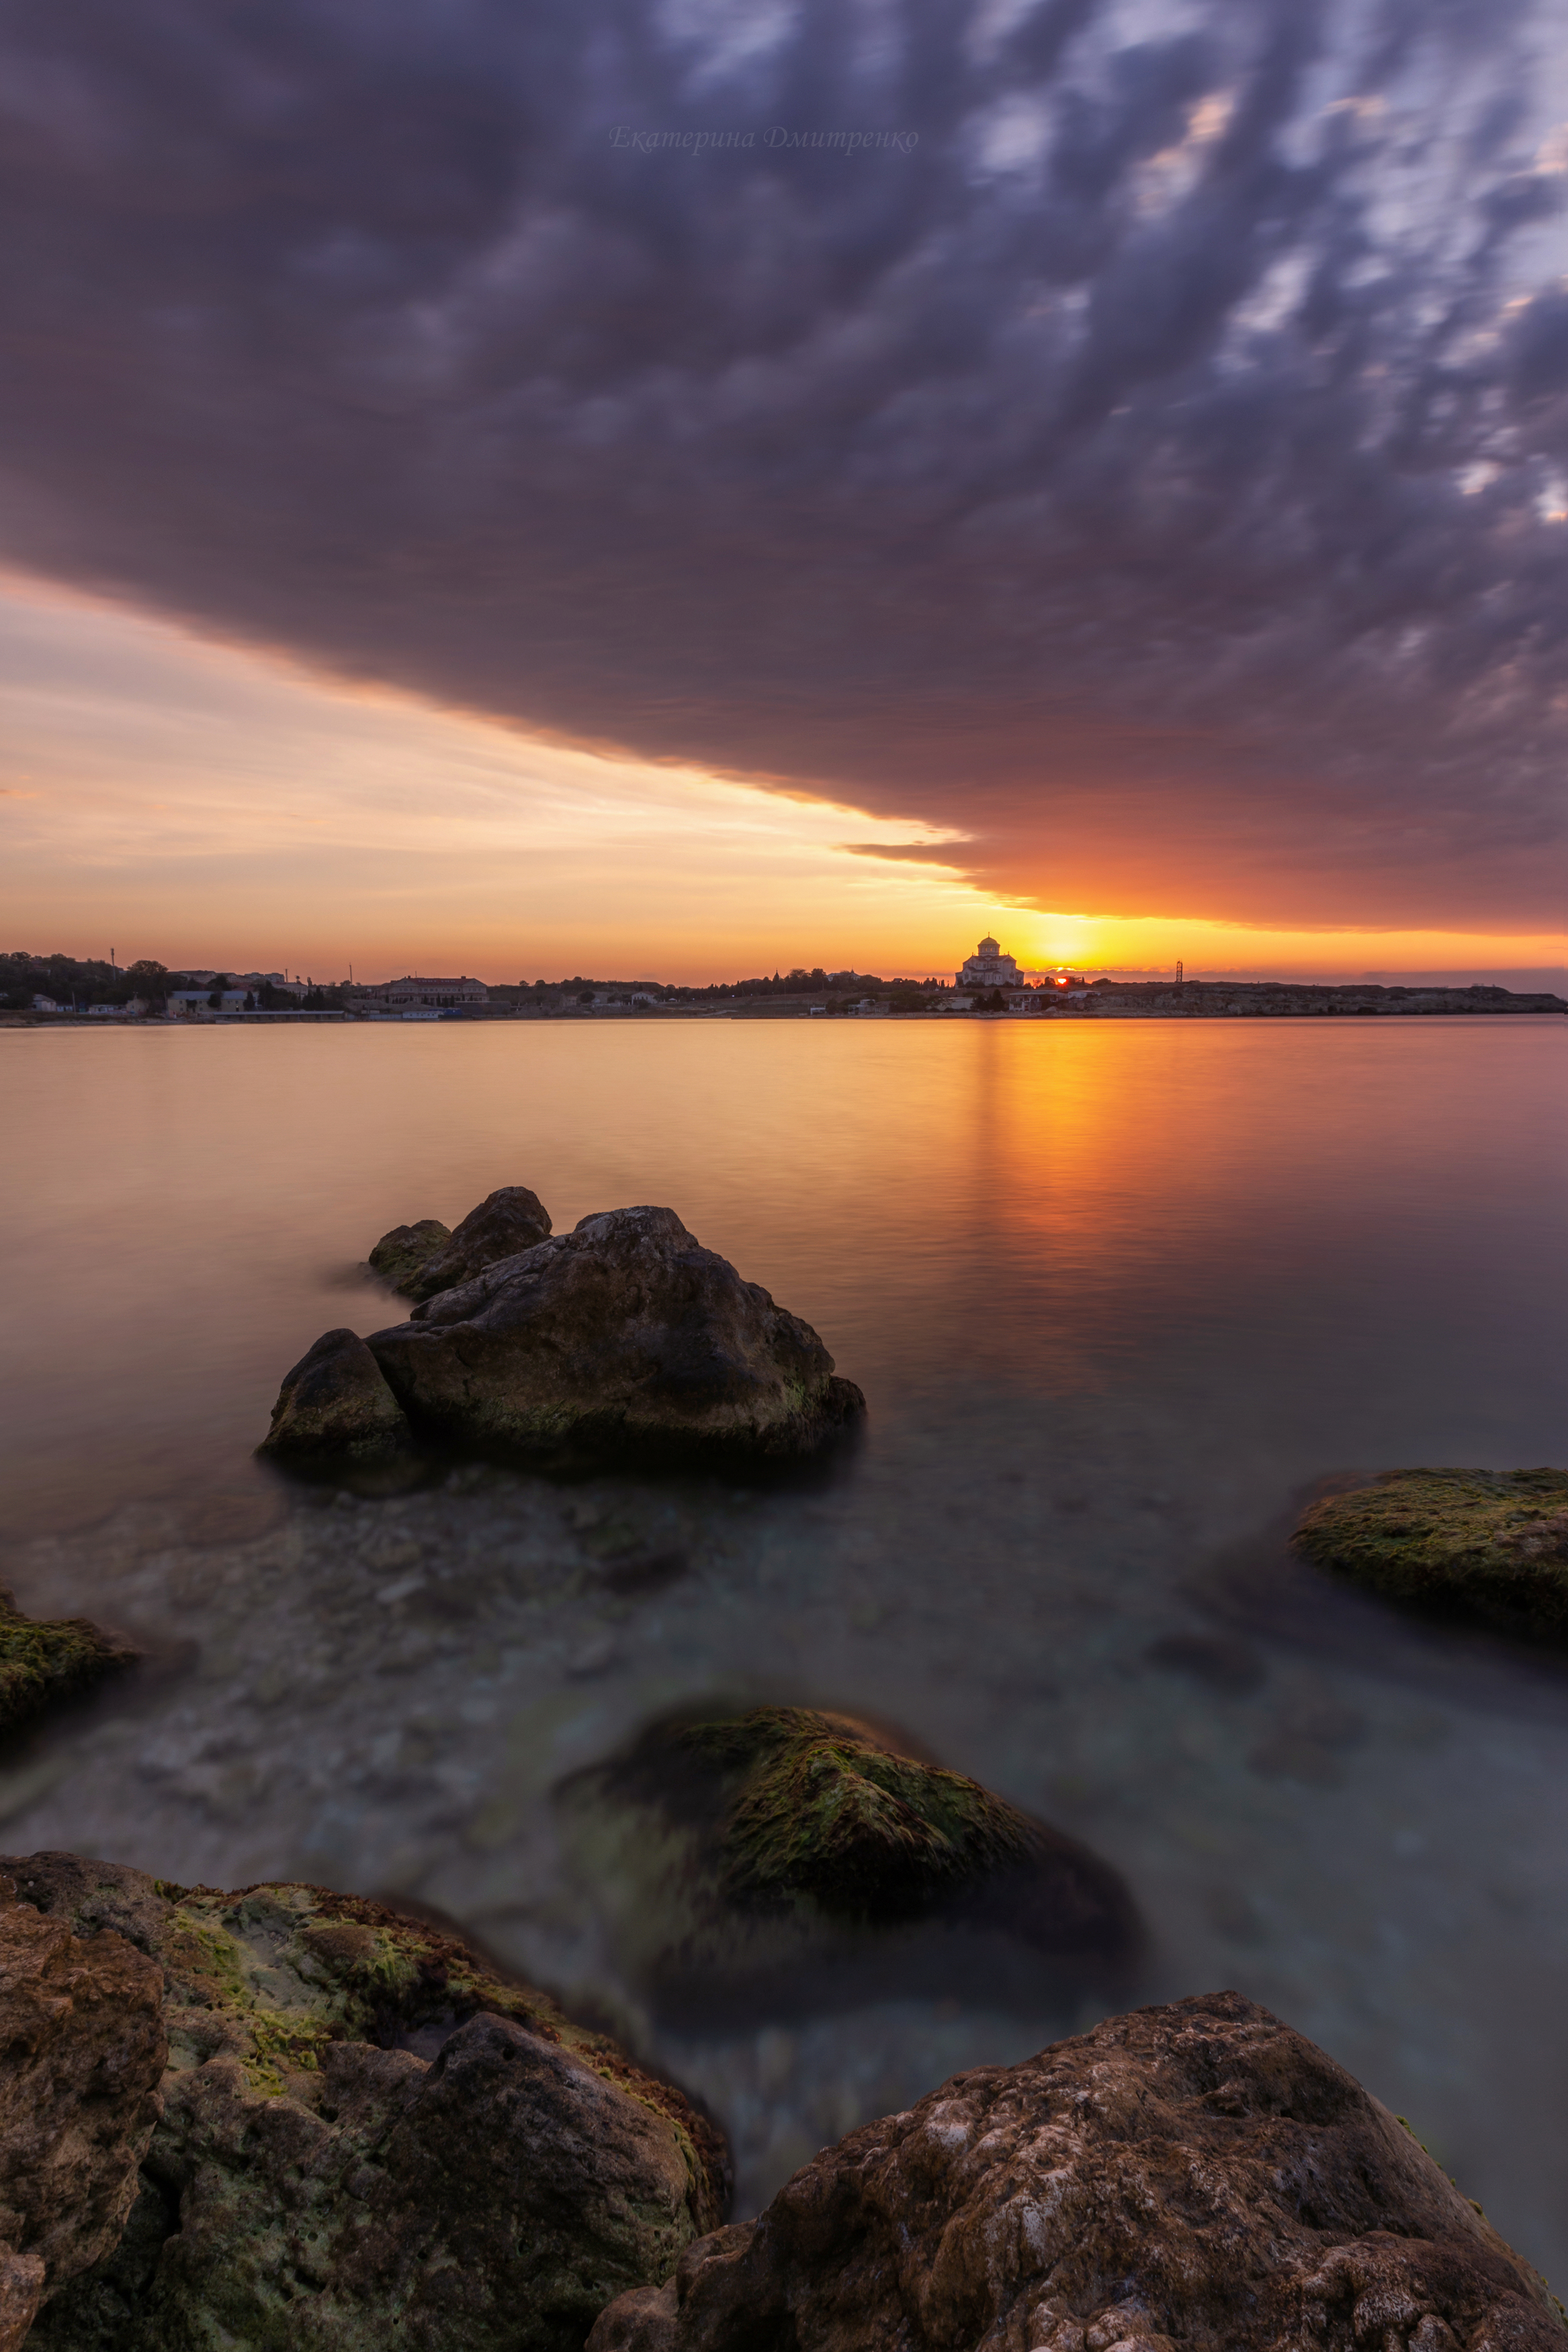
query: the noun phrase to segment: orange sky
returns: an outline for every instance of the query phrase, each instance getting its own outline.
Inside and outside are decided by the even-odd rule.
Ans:
[[[361,689],[248,649],[202,640],[172,624],[13,575],[0,582],[0,945],[165,962],[376,978],[410,969],[467,971],[496,980],[571,974],[707,981],[798,964],[898,972],[949,971],[988,929],[1028,967],[1066,961],[1098,969],[1278,970],[1316,974],[1538,968],[1568,962],[1563,934],[1254,929],[1195,919],[1180,906],[1130,920],[1095,909],[999,902],[974,888],[957,866],[875,856],[876,847],[961,841],[925,826],[720,779],[690,768],[602,757],[386,691]]]

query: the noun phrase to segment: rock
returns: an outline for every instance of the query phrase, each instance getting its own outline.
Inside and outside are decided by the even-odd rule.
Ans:
[[[47,1928],[112,1927],[163,1968],[169,2049],[163,2111],[142,2165],[141,2191],[117,2244],[44,2308],[28,2352],[170,2352],[172,2347],[287,2344],[292,2352],[377,2352],[390,2342],[423,2352],[577,2352],[598,2309],[627,2287],[661,2283],[685,2245],[722,2220],[728,2186],[723,2142],[675,2090],[643,2074],[608,2039],[572,2025],[546,1996],[499,1978],[449,1932],[364,1900],[287,1884],[228,1893],[181,1888],[114,1865],[49,1853],[4,1864]]]
[[[609,1918],[620,1968],[661,2015],[685,2027],[921,1992],[991,1999],[1039,2010],[1052,1969],[1076,1982],[1115,1974],[1138,1950],[1136,1911],[1118,1874],[1085,1848],[963,1778],[901,1752],[884,1735],[850,1718],[799,1709],[761,1708],[739,1717],[679,1718],[656,1725],[610,1763],[573,1775],[557,1793],[564,1837]]]
[[[114,1670],[134,1662],[140,1654],[134,1647],[84,1619],[31,1621],[16,1609],[12,1594],[0,1589],[0,1734],[25,1726],[53,1702],[85,1690]]]
[[[716,1254],[700,1247],[670,1209],[643,1206],[598,1214],[426,1302],[406,1324],[372,1335],[367,1345],[416,1432],[510,1453],[561,1458],[608,1453],[664,1460],[794,1456],[812,1452],[865,1406],[859,1389],[833,1377],[832,1360],[817,1334]]]
[[[551,1219],[536,1194],[525,1186],[509,1186],[497,1189],[459,1223],[444,1247],[398,1286],[409,1297],[423,1301],[472,1279],[487,1267],[532,1248],[551,1235]]]
[[[78,1939],[66,1920],[46,1918],[16,1899],[9,1882],[0,1887],[0,2346],[21,2345],[41,2303],[117,2242],[138,2191],[138,2171],[162,2106],[158,2088],[167,2058],[161,1969],[117,1933],[106,1929]]]
[[[406,1451],[412,1442],[408,1423],[369,1347],[353,1330],[340,1328],[322,1335],[285,1377],[272,1413],[271,1428],[256,1453],[281,1458],[374,1460]]]
[[[1291,1540],[1316,1566],[1337,1571],[1391,1598],[1456,1611],[1515,1632],[1557,1641],[1568,1638],[1568,1473],[1547,1467],[1499,1474],[1481,1470],[1417,1469],[1387,1473],[1367,1487],[1326,1498],[1307,1509]]]
[[[727,2229],[686,2249],[671,2283],[612,2303],[590,2335],[587,2352],[1565,2352],[1568,2332],[1544,2284],[1501,2240],[1401,2124],[1310,2042],[1236,1993],[1220,1993],[1114,2018],[1019,2065],[960,2074],[910,2111],[862,2127],[796,2174],[755,2224]]]
[[[401,1292],[410,1296],[419,1295],[411,1287],[452,1240],[451,1230],[436,1220],[427,1219],[392,1229],[378,1241],[368,1255],[371,1269]]]

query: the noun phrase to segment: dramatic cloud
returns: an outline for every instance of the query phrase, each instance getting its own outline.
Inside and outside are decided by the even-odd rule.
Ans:
[[[1548,925],[1560,917],[1568,572],[1568,81],[1552,0],[575,0],[12,1],[0,21],[0,551],[14,560],[562,736],[753,776],[972,835],[965,858],[983,887],[1051,905],[1324,923]]]

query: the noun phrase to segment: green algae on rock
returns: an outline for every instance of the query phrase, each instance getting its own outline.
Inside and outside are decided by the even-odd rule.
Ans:
[[[180,1886],[116,1865],[45,1853],[2,1863],[22,1900],[82,1935],[111,1927],[162,1966],[170,2057],[163,2104],[122,2242],[47,2306],[32,2340],[65,2352],[166,2352],[171,2344],[287,2344],[292,2352],[368,2352],[393,2339],[420,2352],[577,2352],[597,2311],[615,2294],[667,2277],[685,2244],[723,2220],[728,2184],[724,2144],[676,2090],[642,2072],[607,2038],[570,2023],[546,1995],[500,1978],[451,1932],[368,1901],[297,1884],[227,1892]]]
[[[1545,1467],[1501,1473],[1482,1470],[1420,1468],[1387,1473],[1365,1487],[1325,1498],[1308,1508],[1292,1537],[1293,1546],[1316,1566],[1336,1571],[1391,1598],[1461,1612],[1504,1628],[1556,1640],[1568,1639],[1568,1472]]]
[[[1093,1975],[1117,1969],[1138,1948],[1137,1915],[1118,1874],[1087,1849],[965,1778],[907,1754],[880,1731],[846,1717],[769,1706],[737,1715],[660,1722],[610,1763],[573,1776],[557,1793],[570,1844],[616,1914],[611,1928],[626,1970],[660,2011],[687,2022],[776,2007],[822,2008],[898,1992],[988,1989],[998,2000],[1038,2000],[1043,1962]]]
[[[425,1219],[389,1230],[370,1251],[368,1263],[372,1270],[403,1295],[415,1296],[415,1286],[430,1264],[441,1255],[452,1239],[451,1230],[435,1219]]]
[[[0,1734],[30,1723],[54,1701],[80,1694],[114,1670],[134,1662],[140,1654],[129,1644],[111,1636],[86,1619],[31,1620],[17,1610],[11,1593],[0,1589]]]
[[[915,1760],[867,1739],[862,1727],[811,1711],[764,1708],[737,1721],[682,1726],[673,1736],[693,1759],[741,1780],[722,1831],[723,1885],[731,1898],[788,1899],[805,1895],[833,1915],[875,1922],[918,1916],[938,1899],[1030,1854],[1036,1842],[1036,1824],[971,1780]]]

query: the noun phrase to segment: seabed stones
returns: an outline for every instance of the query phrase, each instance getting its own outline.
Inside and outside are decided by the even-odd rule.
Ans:
[[[1322,1499],[1307,1509],[1291,1540],[1306,1559],[1387,1597],[1477,1619],[1513,1633],[1555,1643],[1568,1642],[1568,1473],[1550,1468],[1499,1472],[1426,1468],[1389,1472],[1366,1486]]]
[[[1117,1983],[1140,1948],[1143,1935],[1132,1898],[1117,1874],[1086,1848],[962,1777],[910,1756],[883,1731],[846,1717],[768,1706],[740,1715],[685,1716],[655,1725],[616,1758],[570,1778],[557,1793],[563,1840],[583,1877],[611,1908],[610,1935],[621,1971],[664,2020],[685,2030],[924,1994],[1038,2011],[1066,1985]]]
[[[569,1467],[610,1460],[650,1466],[789,1462],[814,1454],[864,1413],[862,1392],[838,1376],[819,1335],[716,1254],[701,1247],[671,1209],[638,1206],[583,1218],[573,1230],[494,1258],[463,1279],[426,1296],[409,1321],[361,1340],[346,1329],[325,1334],[286,1378],[261,1454],[305,1465],[392,1459],[418,1446],[447,1446]],[[415,1277],[422,1286],[463,1262],[549,1221],[531,1192],[510,1187],[488,1199]],[[418,1229],[402,1228],[377,1245],[383,1254]]]

